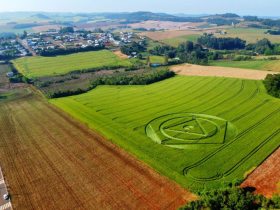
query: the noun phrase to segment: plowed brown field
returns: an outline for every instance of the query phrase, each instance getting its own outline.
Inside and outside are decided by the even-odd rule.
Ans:
[[[189,200],[195,199],[194,195],[186,191],[171,181],[155,172],[150,168],[94,132],[65,114],[34,94],[30,94],[24,98],[0,104],[0,154],[1,166],[12,197],[12,202],[14,209],[117,209],[175,209]]]
[[[206,66],[187,64],[184,64],[180,65],[176,65],[171,67],[171,70],[180,75],[191,76],[207,76],[222,77],[237,78],[246,79],[257,80],[261,80],[265,79],[268,74],[277,74],[278,72],[267,71],[255,70],[242,69],[236,68],[224,67],[210,66]]]
[[[272,197],[274,193],[280,195],[280,191],[279,187],[280,181],[280,148],[277,149],[268,159],[249,175],[247,179],[243,182],[241,186],[244,187],[252,187],[256,188],[256,193],[259,193],[264,195],[268,197]]]
[[[130,24],[128,25],[132,28],[143,28],[150,29],[163,30],[161,29],[168,30],[185,30],[197,28],[197,27],[206,24],[202,22],[199,23],[183,22],[161,21],[158,21],[148,20],[149,21],[145,21],[137,23]]]

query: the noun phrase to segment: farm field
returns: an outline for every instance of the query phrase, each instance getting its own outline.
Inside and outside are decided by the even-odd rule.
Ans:
[[[272,43],[280,43],[280,36],[276,35],[265,34],[265,32],[268,30],[264,29],[246,28],[231,28],[224,30],[228,33],[225,35],[223,35],[217,34],[217,37],[233,37],[233,38],[237,37],[247,41],[249,43],[256,43],[257,41],[262,39],[265,38],[269,39]]]
[[[0,63],[0,95],[1,93],[1,92],[5,91],[9,86],[9,80],[6,76],[6,73],[10,71],[10,69],[8,65],[1,65]]]
[[[235,68],[230,67],[212,66],[206,66],[190,64],[181,64],[179,65],[175,65],[171,67],[171,70],[180,75],[191,76],[212,76],[219,77],[238,78],[243,79],[260,80],[264,80],[268,74],[274,74],[279,72],[275,72],[256,70],[249,69]]]
[[[0,102],[0,129],[1,133],[0,140],[0,153],[1,165],[12,201],[13,209],[134,209],[175,209],[187,202],[196,198],[193,194],[186,191],[178,185],[156,173],[149,167],[129,155],[102,137],[60,111],[43,99],[32,92],[22,89],[22,98],[15,99],[8,102]]]
[[[250,69],[261,70],[271,71],[280,72],[280,60],[263,60],[255,59],[257,60],[245,61],[214,61],[210,62],[210,65],[213,66],[229,67],[238,68]]]
[[[201,36],[197,34],[189,34],[191,35],[186,35],[173,38],[167,39],[162,40],[162,42],[163,42],[168,45],[175,47],[176,47],[180,46],[178,45],[187,41],[197,42],[197,39]]]
[[[149,29],[164,30],[188,30],[192,28],[195,28],[204,24],[205,23],[199,22],[201,23],[182,22],[163,21],[159,21],[147,20],[149,21],[145,21],[137,23],[129,24],[130,27],[134,29],[141,28]]]
[[[77,53],[69,55],[60,56],[52,57],[26,57],[13,60],[13,63],[18,70],[27,77],[32,78],[45,76],[60,75],[68,73],[72,71],[79,70],[99,68],[114,67],[127,67],[133,64],[128,60],[122,59],[120,58],[112,52],[107,50],[102,50],[100,51]]]
[[[184,36],[195,35],[201,35],[204,33],[200,31],[188,30],[171,30],[169,31],[163,31],[149,32],[145,32],[141,33],[141,35],[146,36],[153,40],[160,41],[170,39],[172,39]]]
[[[121,59],[127,59],[128,57],[128,56],[124,54],[119,50],[120,51],[114,51],[113,53]]]
[[[230,182],[236,179],[243,179],[246,172],[254,167],[256,167],[279,146],[280,130],[279,120],[280,114],[280,101],[267,95],[261,81],[211,77],[195,77],[175,76],[177,77],[147,86],[103,86],[84,94],[65,98],[49,100],[55,105],[86,124],[90,127],[99,131],[112,141],[150,165],[161,173],[175,180],[183,186],[193,190],[197,190],[206,187],[219,187],[225,182]]]
[[[256,193],[259,193],[264,195],[268,197],[272,197],[275,193],[276,194],[280,195],[280,172],[279,168],[280,164],[280,149],[279,147],[276,151],[255,170],[254,170],[242,184],[241,186],[243,187],[254,186],[256,189]]]
[[[233,38],[237,37],[247,41],[247,43],[255,43],[259,40],[265,38],[269,39],[272,43],[280,43],[280,36],[267,34],[264,33],[268,30],[263,29],[245,28],[230,28],[223,27],[219,28],[215,28],[195,30],[173,30],[163,31],[149,32],[145,32],[141,33],[141,34],[150,38],[154,40],[161,41],[166,44],[168,44],[175,47],[182,43],[186,41],[191,41],[196,42],[198,37],[202,35],[204,34],[202,33],[214,33],[215,36],[220,37],[233,37]],[[217,30],[223,30],[227,32],[227,34],[223,35],[216,33]]]
[[[150,56],[150,62],[153,63],[160,64],[164,64],[165,63],[165,59],[164,56]]]

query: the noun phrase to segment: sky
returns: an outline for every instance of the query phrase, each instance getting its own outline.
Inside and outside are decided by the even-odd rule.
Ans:
[[[280,0],[0,0],[1,5],[0,8],[0,12],[15,11],[36,11],[59,12],[122,12],[145,11],[173,13],[198,14],[213,14],[231,12],[243,15],[274,16],[280,16],[279,10],[280,8]]]

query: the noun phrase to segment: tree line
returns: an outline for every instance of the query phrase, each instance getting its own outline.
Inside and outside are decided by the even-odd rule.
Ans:
[[[256,43],[251,43],[246,46],[246,50],[250,50],[256,53],[260,54],[269,55],[273,55],[280,54],[280,45],[276,44],[272,44],[268,39],[264,38],[265,39],[260,40]]]
[[[140,54],[138,53],[145,52],[147,48],[146,47],[147,44],[145,40],[144,40],[140,42],[133,42],[130,44],[128,44],[121,46],[121,52],[124,54],[129,55],[133,55],[133,53]]]
[[[148,52],[152,54],[152,55],[165,56],[171,59],[175,58],[179,58],[179,62],[184,62],[196,64],[207,64],[208,62],[208,55],[209,51],[199,44],[195,44],[194,42],[188,41],[186,42],[181,44],[176,48],[170,46],[164,45],[159,45],[155,47]]]
[[[63,55],[67,55],[80,52],[98,51],[99,50],[105,49],[105,46],[103,45],[101,45],[96,47],[94,46],[88,46],[84,48],[70,48],[64,49],[60,48],[56,49],[48,49],[42,50],[39,54],[39,55],[44,56],[52,56]]]
[[[271,35],[280,35],[280,30],[268,30],[267,33]]]
[[[83,89],[79,88],[75,90],[55,90],[52,92],[50,92],[46,95],[50,98],[56,98],[74,95],[84,93],[95,88],[100,85],[146,85],[160,81],[174,76],[175,74],[174,72],[170,71],[167,69],[157,68],[159,69],[150,69],[145,71],[145,70],[141,72],[139,71],[123,72],[115,72],[114,74],[102,75],[98,76],[94,79],[91,81],[91,85],[88,87]]]
[[[274,196],[270,199],[266,198],[261,195],[256,195],[252,193],[253,189],[249,187],[244,189],[239,187],[234,186],[232,187],[227,187],[219,189],[214,190],[206,191],[199,193],[200,199],[189,203],[183,207],[180,208],[180,210],[202,210],[206,209],[213,210],[220,210],[224,209],[233,210],[247,210],[270,209],[280,209],[280,196]]]
[[[224,38],[218,38],[213,36],[213,34],[204,34],[204,35],[198,38],[198,43],[208,48],[219,50],[229,50],[244,49],[246,46],[246,41],[239,38],[232,38],[228,37]]]

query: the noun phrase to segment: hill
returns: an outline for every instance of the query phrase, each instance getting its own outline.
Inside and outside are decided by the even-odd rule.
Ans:
[[[164,21],[183,22],[201,22],[201,18],[197,17],[181,17],[168,14],[164,13],[159,13],[145,12],[139,11],[141,12],[123,13],[105,13],[103,14],[106,18],[111,19],[122,19],[128,22],[138,22],[150,20],[159,21]]]
[[[47,20],[52,19],[48,16],[43,14],[34,14],[36,15],[32,15],[31,18],[35,18]]]

